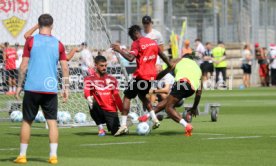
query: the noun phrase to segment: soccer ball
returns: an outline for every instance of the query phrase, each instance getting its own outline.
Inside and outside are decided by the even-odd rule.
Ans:
[[[35,122],[40,123],[46,122],[46,120],[42,112],[43,111],[39,111],[36,116],[35,118]]]
[[[71,120],[71,116],[69,112],[65,111],[59,111],[57,114],[57,119],[58,123],[63,124],[68,124]]]
[[[23,115],[21,111],[14,111],[10,114],[10,118],[12,122],[21,122],[23,118]]]
[[[146,122],[142,122],[138,124],[137,127],[136,131],[138,135],[148,135],[150,132],[150,127],[148,123]]]
[[[83,112],[79,112],[75,114],[74,118],[74,122],[77,123],[85,123],[86,122],[86,118],[87,118],[86,114],[82,113]]]

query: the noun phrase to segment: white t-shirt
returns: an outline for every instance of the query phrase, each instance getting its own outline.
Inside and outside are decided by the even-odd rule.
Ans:
[[[245,58],[249,55],[251,55],[251,52],[248,50],[243,50],[242,55],[242,60],[243,64],[247,64],[251,65],[252,64],[251,60],[249,61]]]
[[[18,49],[20,50],[17,50],[18,59],[16,61],[16,69],[19,69],[20,65],[22,61],[23,49]]]
[[[91,52],[87,49],[83,49],[81,52],[81,57],[80,55],[81,60],[80,58],[81,64],[81,69],[84,70],[88,70],[89,66],[93,66],[94,62],[93,63],[93,58]]]
[[[270,58],[272,61],[270,65],[270,66],[272,69],[276,69],[276,47],[271,47],[270,49],[269,56],[270,54]]]
[[[147,33],[146,34],[143,30],[142,33],[142,35],[153,40],[157,42],[158,45],[162,45],[164,44],[164,40],[162,34],[158,31],[154,29],[152,29],[151,32]],[[161,64],[160,58],[158,55],[157,59],[156,64]]]
[[[160,89],[163,88],[164,88],[165,84],[169,84],[170,86],[170,90],[173,85],[175,81],[174,76],[173,78],[172,74],[168,73],[169,74],[166,74],[163,78],[158,81],[157,80],[156,88]]]

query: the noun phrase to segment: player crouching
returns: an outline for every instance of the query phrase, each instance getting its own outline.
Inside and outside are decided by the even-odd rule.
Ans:
[[[122,103],[117,86],[117,80],[111,76],[106,73],[107,67],[107,61],[105,57],[99,54],[95,59],[95,67],[96,71],[93,75],[85,77],[84,82],[85,82],[84,91],[84,95],[87,100],[89,107],[90,111],[90,115],[97,125],[99,132],[98,136],[105,136],[106,132],[104,129],[103,124],[106,123],[108,131],[110,131],[113,136],[118,130],[120,126],[119,118],[117,111],[117,106],[122,111]]]

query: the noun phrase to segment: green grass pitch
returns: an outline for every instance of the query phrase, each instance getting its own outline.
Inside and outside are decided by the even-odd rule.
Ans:
[[[159,129],[155,130],[148,136],[138,136],[135,132],[135,127],[130,128],[130,136],[115,137],[108,135],[104,137],[97,137],[97,127],[67,128],[59,128],[60,135],[58,155],[59,159],[59,165],[63,165],[67,166],[71,165],[124,166],[152,165],[161,166],[172,166],[177,165],[181,166],[185,165],[190,166],[212,166],[216,165],[221,166],[225,165],[246,166],[269,166],[276,165],[276,89],[270,88],[251,88],[253,89],[225,91],[204,91],[202,97],[200,108],[203,109],[205,102],[219,102],[222,106],[219,113],[218,122],[210,122],[210,116],[199,116],[193,119],[194,132],[192,137],[184,137],[182,127],[169,119],[163,120]],[[19,154],[19,139],[20,123],[0,122],[0,165],[16,165],[11,162]],[[47,130],[43,128],[45,124],[34,124],[31,140],[27,153],[28,161],[28,165],[48,165],[47,161],[49,151]],[[185,103],[191,103],[193,99],[188,99]]]

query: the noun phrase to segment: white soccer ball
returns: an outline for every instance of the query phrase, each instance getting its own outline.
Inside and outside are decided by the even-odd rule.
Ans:
[[[23,118],[23,115],[21,111],[14,111],[10,114],[10,118],[12,122],[21,122]]]
[[[83,112],[79,112],[75,114],[74,118],[74,122],[77,123],[85,123],[86,122],[86,118],[87,118],[86,114],[82,113]]]
[[[66,124],[70,123],[71,119],[71,116],[69,112],[65,111],[58,111],[57,115],[57,119],[58,123],[62,124]]]
[[[46,122],[46,120],[42,112],[43,111],[38,111],[38,112],[35,118],[35,122],[40,123]]]
[[[150,132],[150,127],[148,123],[146,122],[142,122],[138,124],[137,127],[136,131],[138,135],[148,135]]]

